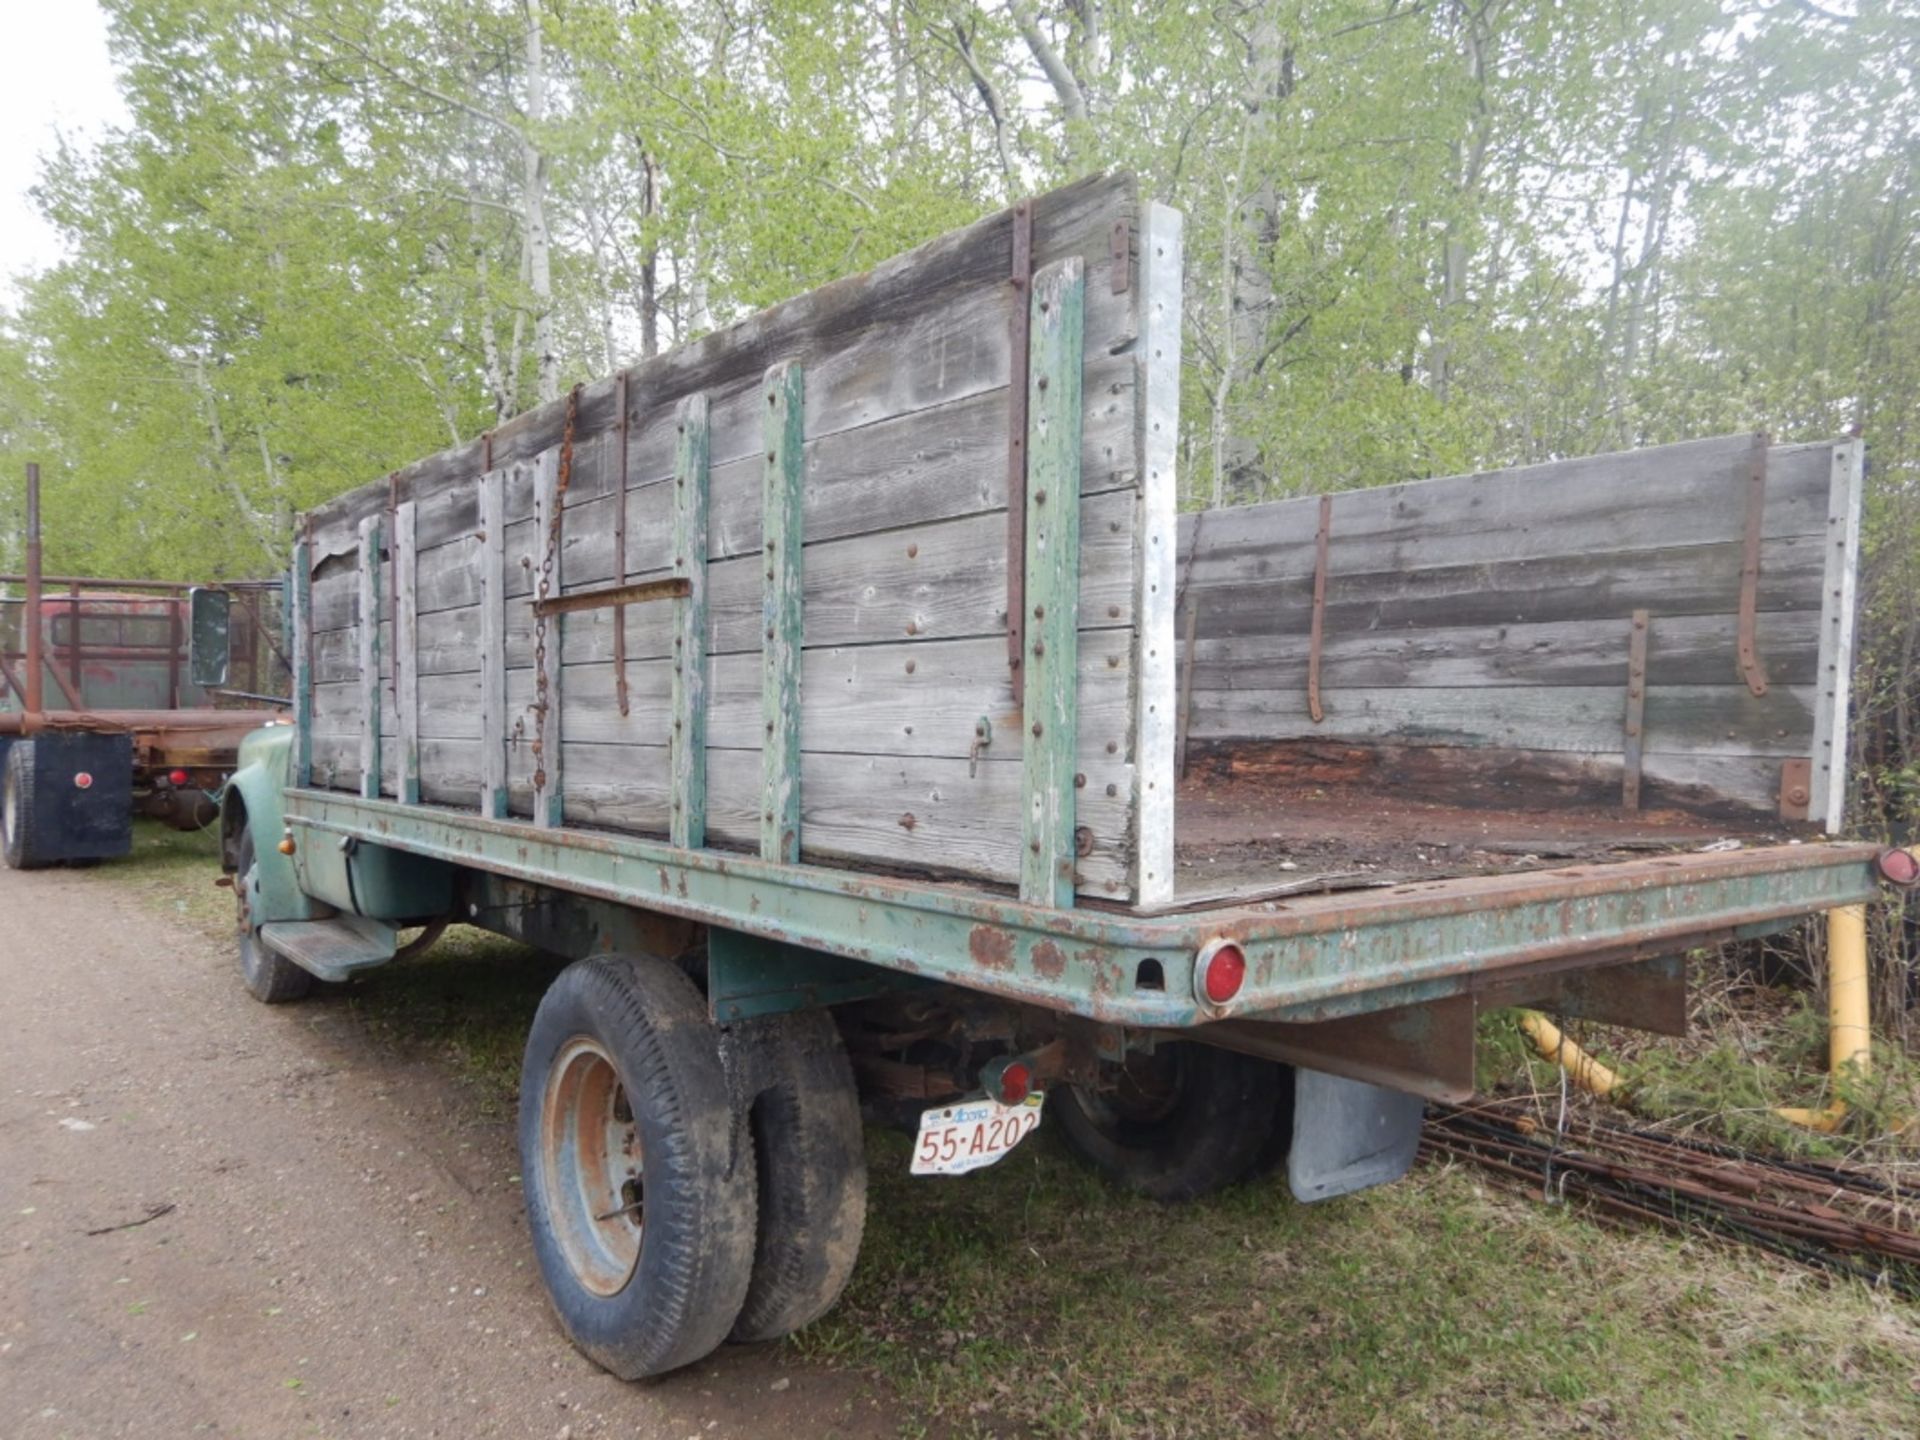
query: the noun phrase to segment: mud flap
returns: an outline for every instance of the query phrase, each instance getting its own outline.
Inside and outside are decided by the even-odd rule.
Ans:
[[[1418,1147],[1424,1110],[1423,1098],[1301,1067],[1296,1070],[1292,1144],[1288,1156],[1288,1179],[1293,1196],[1303,1202],[1326,1200],[1399,1179],[1409,1170]]]

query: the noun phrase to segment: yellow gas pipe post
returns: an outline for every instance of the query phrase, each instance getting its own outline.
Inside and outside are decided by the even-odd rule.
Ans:
[[[1839,1092],[1844,1084],[1866,1077],[1870,1070],[1870,991],[1866,943],[1866,906],[1852,905],[1828,910],[1829,1062],[1834,1098],[1826,1109],[1781,1108],[1774,1112],[1790,1122],[1828,1134],[1836,1131],[1848,1112]],[[1546,1017],[1534,1010],[1519,1011],[1519,1024],[1544,1059],[1561,1066],[1576,1086],[1600,1098],[1618,1098],[1624,1087],[1624,1078],[1585,1052]]]
[[[1578,1087],[1600,1098],[1611,1098],[1624,1087],[1622,1077],[1587,1053],[1548,1018],[1536,1011],[1522,1009],[1519,1013],[1519,1024],[1544,1059],[1562,1067],[1571,1081]]]
[[[1828,1134],[1836,1130],[1846,1115],[1846,1106],[1839,1093],[1845,1080],[1864,1078],[1870,1071],[1870,997],[1866,942],[1866,906],[1852,905],[1829,910],[1827,945],[1830,1039],[1829,1065],[1834,1097],[1825,1109],[1783,1108],[1775,1112],[1788,1121]]]

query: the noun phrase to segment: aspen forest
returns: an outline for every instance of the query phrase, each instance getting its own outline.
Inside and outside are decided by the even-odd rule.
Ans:
[[[1862,433],[1870,453],[1857,771],[1876,812],[1903,809],[1920,691],[1920,495],[1920,8],[1909,0],[1316,0],[105,0],[129,124],[100,143],[46,154],[36,201],[64,238],[64,259],[23,281],[0,335],[0,569],[17,561],[21,461],[38,458],[47,472],[49,566],[73,574],[277,573],[294,513],[561,393],[1078,175],[1121,167],[1188,217],[1180,494],[1191,509],[1531,462],[1751,428],[1787,441]]]

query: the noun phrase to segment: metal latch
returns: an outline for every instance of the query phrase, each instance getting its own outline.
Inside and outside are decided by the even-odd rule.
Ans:
[[[992,736],[992,727],[988,717],[982,716],[976,721],[973,740],[969,750],[969,778],[977,778],[977,761],[982,751],[990,745]]]

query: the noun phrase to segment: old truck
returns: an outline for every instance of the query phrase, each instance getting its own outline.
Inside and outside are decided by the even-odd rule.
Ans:
[[[1777,445],[1755,435],[1180,515],[1182,218],[1112,174],[1045,195],[572,393],[311,511],[292,538],[293,724],[249,736],[223,811],[245,985],[272,1003],[393,959],[407,927],[458,919],[574,959],[542,1000],[525,1048],[518,1126],[530,1233],[554,1312],[582,1350],[619,1376],[642,1377],[805,1325],[833,1305],[856,1259],[865,1215],[861,1099],[914,1124],[913,1171],[954,1175],[998,1160],[1045,1118],[1118,1181],[1171,1202],[1277,1169],[1300,1200],[1322,1200],[1401,1176],[1414,1156],[1425,1098],[1470,1094],[1475,1014],[1516,1002],[1668,1032],[1685,1026],[1685,951],[1868,901],[1888,879],[1874,846],[1838,842],[1863,457],[1859,442]]]
[[[86,863],[128,853],[133,815],[144,814],[183,830],[208,826],[218,815],[216,797],[234,768],[242,738],[274,719],[282,702],[260,692],[283,683],[288,673],[273,632],[284,582],[278,579],[198,586],[162,581],[46,576],[41,565],[39,467],[27,467],[26,574],[0,576],[0,847],[7,865],[20,870],[59,862]],[[189,635],[195,625],[228,631],[214,670],[196,676],[189,665]]]

